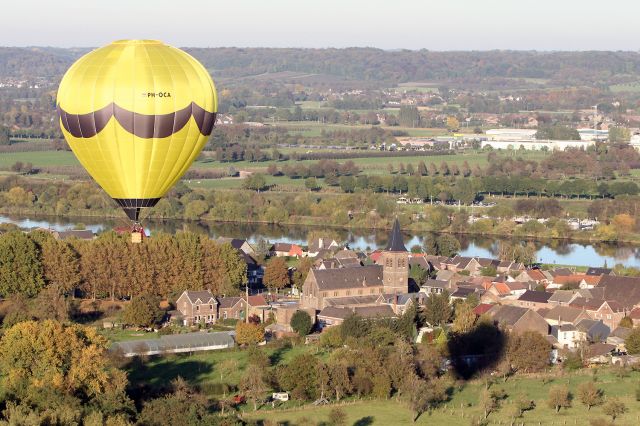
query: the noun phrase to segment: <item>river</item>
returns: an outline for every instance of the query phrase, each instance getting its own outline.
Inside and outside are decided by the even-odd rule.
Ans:
[[[540,262],[553,264],[585,266],[603,266],[605,262],[610,266],[620,263],[626,266],[640,267],[640,247],[626,244],[604,243],[579,243],[556,240],[534,241],[537,251],[537,258]],[[276,241],[306,245],[307,234],[312,231],[323,230],[319,227],[209,222],[192,222],[176,220],[167,221],[148,221],[145,225],[148,233],[160,231],[173,233],[177,230],[186,230],[206,234],[214,238],[222,236],[246,239],[252,243],[262,237],[272,242]],[[126,226],[128,222],[101,218],[77,218],[0,216],[0,223],[13,223],[23,228],[43,227],[59,230],[71,229],[81,222],[86,228],[97,232],[117,226]],[[368,250],[385,247],[389,231],[360,229],[351,230],[331,228],[329,232],[336,235],[353,249]],[[466,256],[497,257],[499,239],[494,237],[471,236],[459,235],[462,250],[460,254]],[[409,249],[415,245],[422,245],[423,239],[428,236],[405,233],[405,246]]]

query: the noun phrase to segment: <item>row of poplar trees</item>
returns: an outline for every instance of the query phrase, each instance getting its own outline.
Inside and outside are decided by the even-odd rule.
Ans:
[[[16,294],[34,298],[44,287],[55,285],[64,293],[71,296],[78,295],[91,298],[109,298],[113,299],[147,293],[165,297],[174,297],[187,289],[193,290],[210,289],[214,294],[223,295],[238,294],[247,282],[247,265],[236,250],[228,244],[220,244],[205,236],[187,232],[180,232],[174,235],[160,233],[137,244],[129,242],[128,237],[111,231],[102,234],[94,240],[56,240],[52,234],[46,231],[39,230],[26,234],[20,231],[11,231],[0,235],[0,297],[10,297]]]

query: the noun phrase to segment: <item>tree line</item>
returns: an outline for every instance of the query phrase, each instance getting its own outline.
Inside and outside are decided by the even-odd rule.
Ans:
[[[130,243],[127,235],[119,235],[112,231],[103,233],[95,240],[57,240],[47,231],[36,230],[28,234],[18,231],[12,231],[0,234],[0,295],[5,298],[14,296],[35,297],[44,289],[53,286],[63,294],[70,296],[79,295],[84,297],[117,299],[145,294],[176,298],[183,290],[209,289],[215,294],[237,295],[247,283],[247,265],[236,250],[228,244],[219,244],[207,237],[187,232],[180,232],[174,235],[159,233],[139,244]]]

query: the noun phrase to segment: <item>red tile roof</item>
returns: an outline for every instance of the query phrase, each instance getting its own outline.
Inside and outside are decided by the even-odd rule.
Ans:
[[[490,310],[494,305],[490,304],[486,304],[482,303],[475,307],[473,311],[475,314],[479,316],[482,315]]]

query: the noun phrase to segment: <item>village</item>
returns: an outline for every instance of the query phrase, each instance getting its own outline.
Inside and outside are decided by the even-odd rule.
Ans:
[[[451,258],[407,251],[403,243],[400,225],[395,221],[386,249],[365,253],[347,249],[331,238],[318,238],[308,247],[285,243],[273,243],[268,254],[272,257],[293,259],[307,257],[313,261],[301,289],[291,288],[274,293],[261,286],[265,268],[253,260],[255,250],[246,240],[222,238],[219,242],[230,243],[247,264],[248,284],[244,295],[229,296],[205,290],[185,290],[175,301],[160,327],[179,326],[179,334],[114,343],[113,349],[120,350],[127,356],[157,355],[231,348],[235,346],[235,329],[221,332],[219,324],[245,322],[264,324],[263,341],[295,336],[299,333],[292,326],[292,319],[300,310],[309,316],[312,326],[305,335],[307,342],[318,340],[321,334],[354,316],[367,320],[400,318],[411,306],[422,311],[430,298],[446,296],[452,306],[464,302],[472,305],[475,317],[489,319],[504,330],[516,333],[531,331],[544,336],[551,345],[550,360],[559,364],[570,354],[579,351],[587,364],[635,364],[640,358],[629,354],[624,341],[640,321],[640,278],[616,276],[611,268],[593,267],[580,274],[567,267],[545,270],[527,267],[520,263],[485,258],[456,256]],[[427,324],[418,331],[416,343],[433,337],[435,329],[447,331],[451,323]],[[104,327],[111,328],[123,325],[105,322]],[[80,231],[68,231],[65,238]]]

